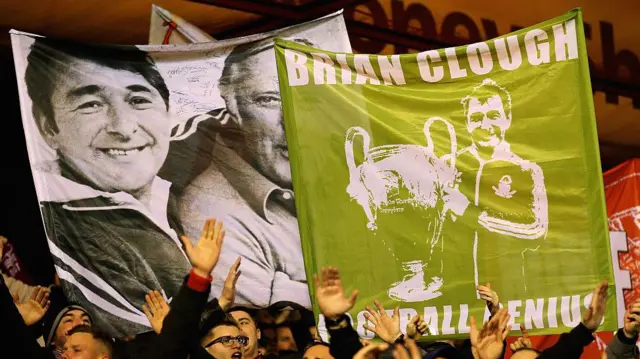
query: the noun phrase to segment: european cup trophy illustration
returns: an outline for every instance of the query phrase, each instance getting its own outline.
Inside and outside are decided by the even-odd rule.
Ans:
[[[375,233],[378,229],[378,215],[383,213],[389,216],[403,216],[404,211],[418,211],[424,223],[424,233],[420,233],[420,240],[412,241],[414,248],[410,251],[412,258],[406,256],[394,256],[408,273],[400,280],[392,284],[388,292],[389,297],[395,300],[409,302],[424,301],[442,296],[440,289],[444,282],[442,274],[443,268],[442,263],[433,263],[434,258],[441,258],[443,225],[448,217],[453,220],[464,213],[470,201],[458,190],[460,175],[455,166],[457,148],[455,130],[449,122],[439,117],[432,117],[426,121],[423,129],[426,140],[426,146],[411,144],[396,144],[371,147],[371,137],[362,127],[352,127],[346,132],[345,149],[346,161],[349,171],[350,181],[346,192],[363,208],[367,221],[366,227]],[[450,152],[438,157],[434,150],[434,144],[430,132],[431,126],[437,122],[441,122],[447,127],[450,143]],[[354,154],[355,142],[360,136],[364,158],[363,163],[357,164]]]

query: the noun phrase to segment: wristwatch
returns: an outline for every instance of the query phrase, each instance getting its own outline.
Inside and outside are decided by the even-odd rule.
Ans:
[[[330,318],[325,318],[325,322],[327,329],[332,330],[336,330],[341,329],[347,327],[349,323],[349,319],[347,315],[343,314],[335,320],[329,319]]]
[[[403,345],[405,342],[405,338],[404,334],[401,333],[398,337],[394,342],[394,346],[395,344],[399,344]]]

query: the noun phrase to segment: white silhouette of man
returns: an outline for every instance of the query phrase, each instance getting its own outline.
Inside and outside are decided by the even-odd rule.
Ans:
[[[536,250],[539,244],[524,243],[544,236],[548,229],[548,205],[542,169],[535,163],[523,159],[511,151],[511,147],[504,136],[512,121],[512,106],[510,93],[491,79],[485,79],[482,83],[474,88],[472,93],[461,100],[463,106],[467,129],[471,137],[472,144],[458,153],[458,168],[463,174],[464,191],[476,206],[473,216],[477,216],[479,226],[475,229],[474,250],[475,283],[496,282],[507,273],[518,271],[524,276],[524,253],[528,250]],[[512,286],[515,294],[523,288],[519,286]]]

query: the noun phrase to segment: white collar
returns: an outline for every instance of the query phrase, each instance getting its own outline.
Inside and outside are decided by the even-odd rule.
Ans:
[[[36,185],[37,195],[40,202],[64,203],[63,207],[68,210],[75,211],[108,210],[126,208],[136,210],[147,217],[163,230],[180,246],[179,239],[168,223],[167,212],[171,183],[157,176],[153,180],[150,191],[151,202],[147,206],[130,194],[122,191],[114,193],[101,191],[66,178],[61,175],[57,164],[49,165],[44,168],[34,169],[33,173]],[[112,202],[108,205],[96,207],[68,205],[68,202],[99,197],[105,198]]]

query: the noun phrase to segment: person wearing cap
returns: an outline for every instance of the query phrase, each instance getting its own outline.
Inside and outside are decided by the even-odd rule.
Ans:
[[[55,357],[60,359],[64,344],[67,339],[69,333],[74,328],[79,325],[92,326],[92,321],[90,316],[84,308],[78,305],[68,305],[58,312],[51,322],[45,321],[44,326],[44,333],[46,336],[45,346],[52,349]]]

